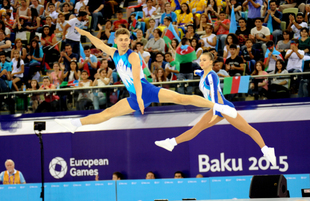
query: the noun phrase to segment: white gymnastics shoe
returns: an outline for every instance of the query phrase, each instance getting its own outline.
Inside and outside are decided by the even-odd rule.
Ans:
[[[155,143],[156,145],[165,149],[169,151],[172,151],[173,150],[175,146],[170,143],[170,139],[168,137],[167,139],[159,141],[155,141]]]
[[[217,104],[215,104],[213,110],[214,108],[214,110],[229,116],[233,118],[236,118],[238,113],[237,113],[236,109],[227,105]]]
[[[74,134],[78,127],[74,126],[71,121],[71,119],[55,119],[55,123],[56,122],[60,125],[65,128],[73,134]]]
[[[275,152],[274,148],[270,148],[269,146],[268,150],[264,155],[270,163],[274,166],[276,166],[276,159]]]

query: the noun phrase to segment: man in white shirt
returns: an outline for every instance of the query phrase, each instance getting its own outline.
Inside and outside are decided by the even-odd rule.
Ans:
[[[303,50],[299,50],[298,47],[299,42],[297,39],[293,39],[291,42],[291,46],[290,44],[291,49],[286,52],[285,59],[288,59],[287,68],[287,69],[289,73],[302,72],[302,61],[304,57],[304,52]]]
[[[256,18],[255,21],[255,27],[251,29],[251,32],[249,36],[250,39],[255,40],[255,42],[253,46],[253,49],[261,49],[263,50],[263,54],[264,56],[267,50],[266,44],[270,39],[270,31],[268,27],[262,26],[263,22],[264,21],[260,18]]]
[[[68,21],[63,30],[63,40],[65,40],[66,45],[67,43],[71,45],[72,48],[74,53],[78,54],[78,60],[80,57],[80,45],[81,35],[76,31],[75,27],[77,27],[83,29],[83,28],[87,23],[88,25],[88,20],[87,13],[84,11],[80,11],[78,16]],[[68,34],[67,32],[68,29]]]
[[[303,13],[298,13],[296,17],[296,21],[294,15],[291,15],[289,16],[290,22],[288,26],[288,30],[294,32],[294,37],[292,37],[298,39],[300,36],[300,32],[301,28],[305,27],[308,28],[308,26],[306,22],[304,22],[304,20]]]
[[[82,6],[85,6],[86,7],[88,3],[89,0],[80,0],[80,1],[76,3],[74,10],[74,12],[77,16],[79,12],[79,11]]]

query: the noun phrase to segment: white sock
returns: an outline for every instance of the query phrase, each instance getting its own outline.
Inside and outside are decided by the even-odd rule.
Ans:
[[[81,121],[79,120],[81,119],[72,119],[71,122],[74,126],[79,127],[83,126],[82,125]]]
[[[176,138],[172,138],[170,139],[169,140],[170,144],[174,146],[178,145],[177,144],[176,140],[174,139]]]
[[[266,145],[262,148],[261,149],[261,150],[264,155],[268,152],[268,148],[270,148]]]

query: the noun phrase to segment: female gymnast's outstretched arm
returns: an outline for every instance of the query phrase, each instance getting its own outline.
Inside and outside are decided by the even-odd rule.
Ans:
[[[175,138],[173,138],[155,142],[156,145],[168,150],[172,151],[176,145],[190,140],[194,138],[202,131],[214,125],[220,121],[224,118],[232,125],[239,130],[249,135],[258,145],[261,149],[263,153],[271,163],[275,165],[276,160],[273,148],[268,148],[265,144],[259,132],[251,126],[238,113],[236,118],[232,118],[224,114],[216,112],[214,114],[218,115],[212,122],[211,119],[213,116],[213,109],[210,109],[201,119],[197,124],[187,131],[183,133]],[[212,53],[204,53],[201,57],[201,61],[200,63],[201,67],[204,71],[195,73],[201,76],[200,89],[203,93],[206,98],[211,99],[211,101],[228,105],[234,106],[222,96],[219,85],[219,81],[218,77],[214,71],[212,71],[213,61],[213,57]],[[209,86],[208,90],[205,85]]]

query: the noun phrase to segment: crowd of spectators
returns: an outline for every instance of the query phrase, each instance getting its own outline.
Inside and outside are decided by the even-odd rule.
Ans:
[[[214,69],[220,77],[251,75],[259,75],[301,72],[305,69],[309,70],[310,42],[308,25],[310,21],[309,15],[310,7],[306,1],[294,0],[281,1],[277,0],[242,0],[194,0],[190,1],[184,0],[177,2],[173,0],[139,0],[128,7],[128,1],[116,0],[103,1],[75,0],[2,0],[0,12],[0,92],[27,90],[32,91],[38,90],[56,89],[64,87],[80,87],[103,86],[121,83],[111,58],[81,37],[74,27],[85,28],[109,45],[113,45],[114,32],[120,28],[127,28],[132,32],[130,48],[141,54],[149,70],[149,74],[145,75],[149,82],[157,82],[190,79],[195,79],[193,71],[199,69],[200,55],[207,51],[213,52],[215,56]],[[76,110],[103,108],[114,102],[120,94],[112,90],[97,90],[91,93],[86,89],[78,92],[77,95],[60,93],[32,94],[32,98],[22,97],[24,104],[24,111],[41,112],[45,111],[70,110],[76,99]],[[250,92],[256,99],[265,98],[289,97],[290,93],[297,93],[301,97],[308,96],[308,78],[291,76],[271,79],[264,78],[252,79],[250,86]],[[196,58],[183,64],[175,60],[178,49],[190,46],[195,50]],[[169,44],[163,39],[170,28],[183,40],[173,39]],[[191,94],[195,92],[191,85],[185,87],[181,84],[176,90],[181,93]],[[234,11],[238,30],[234,33],[230,33],[232,8]],[[84,47],[84,57],[80,47]],[[5,106],[4,101],[0,108]]]

